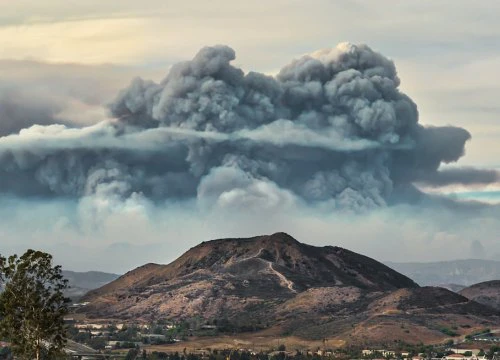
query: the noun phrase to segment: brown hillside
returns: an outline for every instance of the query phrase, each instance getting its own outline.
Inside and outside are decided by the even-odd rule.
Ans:
[[[448,336],[439,329],[455,324],[466,324],[468,330],[487,324],[494,326],[498,321],[494,310],[445,289],[429,287],[420,288],[411,280],[375,260],[339,247],[316,247],[301,243],[284,233],[241,239],[226,239],[204,242],[189,250],[175,261],[167,265],[148,264],[128,273],[111,283],[86,295],[85,300],[91,302],[83,310],[88,317],[142,320],[165,318],[176,320],[202,317],[205,321],[229,324],[232,331],[264,330],[293,335],[308,339],[334,338],[341,343],[357,341],[366,334],[366,328],[374,329],[366,339],[377,340],[388,336],[412,342],[421,335],[439,342]]]
[[[303,244],[283,232],[271,235],[242,239],[226,239],[204,242],[189,250],[176,260],[168,265],[147,264],[129,272],[103,287],[88,293],[84,300],[96,299],[96,297],[109,295],[113,293],[141,289],[162,284],[176,279],[200,276],[206,276],[210,273],[248,280],[257,279],[257,287],[262,282],[270,281],[274,283],[286,293],[297,293],[312,287],[337,286],[351,286],[371,290],[385,290],[417,286],[413,281],[372,259],[339,247],[317,247]]]
[[[459,293],[464,296],[479,303],[489,306],[500,311],[500,280],[494,280],[476,284],[461,290]]]

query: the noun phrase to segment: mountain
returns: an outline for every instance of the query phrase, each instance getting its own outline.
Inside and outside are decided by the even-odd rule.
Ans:
[[[292,298],[297,294],[309,289],[335,286],[358,289],[368,292],[391,290],[407,287],[418,287],[413,281],[374,260],[339,247],[316,247],[300,243],[285,233],[278,233],[270,236],[261,236],[245,239],[226,239],[204,242],[188,251],[169,265],[147,264],[132,271],[99,289],[89,292],[85,297],[85,301],[92,301],[96,309],[103,311],[103,315],[134,316],[154,315],[144,311],[144,306],[156,313],[168,316],[193,315],[203,310],[215,316],[223,311],[228,301],[239,303],[242,297],[259,304],[269,300],[282,301]],[[215,299],[226,298],[226,302],[220,302]]]
[[[434,286],[442,284],[459,284],[466,286],[486,281],[500,279],[500,261],[472,259],[460,260],[437,262],[419,263],[414,262],[412,263],[386,262],[385,264],[399,272],[409,277],[422,286]]]
[[[100,287],[118,278],[120,276],[116,274],[95,271],[83,272],[78,272],[63,270],[62,273],[63,277],[68,280],[70,288],[66,292],[66,296],[67,296],[73,299],[78,299],[89,291]]]
[[[169,265],[148,264],[131,271],[112,282],[85,295],[84,300],[90,303],[81,310],[89,317],[95,318],[147,321],[154,319],[188,320],[201,317],[204,322],[216,323],[221,329],[235,331],[261,330],[313,339],[321,339],[328,336],[344,341],[367,339],[374,342],[392,338],[416,342],[423,338],[441,340],[448,336],[440,330],[448,324],[463,324],[465,330],[499,322],[496,311],[443,288],[419,286],[409,278],[372,259],[343,248],[331,246],[317,247],[301,243],[285,233],[242,239],[226,239],[204,242],[188,251]],[[368,328],[373,330],[366,334]]]
[[[500,280],[493,281],[489,281],[476,284],[463,289],[459,293],[464,296],[479,303],[492,307],[500,311]]]

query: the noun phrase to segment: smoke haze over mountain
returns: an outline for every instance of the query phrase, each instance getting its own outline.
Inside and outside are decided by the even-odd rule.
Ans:
[[[0,188],[6,220],[16,211],[15,221],[37,230],[29,236],[45,239],[55,226],[59,237],[74,241],[73,245],[110,246],[126,237],[128,245],[146,245],[117,231],[126,221],[137,222],[151,244],[161,243],[167,234],[196,242],[211,237],[244,235],[256,226],[275,231],[315,232],[314,239],[325,242],[332,235],[342,234],[353,221],[363,220],[368,228],[386,222],[404,208],[406,226],[415,227],[431,214],[439,214],[439,223],[427,225],[430,231],[415,232],[410,240],[421,245],[415,237],[437,236],[437,229],[464,220],[489,223],[498,211],[497,206],[455,200],[425,193],[424,187],[496,185],[500,175],[493,169],[445,166],[460,160],[472,135],[465,129],[453,126],[421,126],[416,104],[399,89],[400,82],[393,62],[365,45],[343,43],[334,48],[317,51],[292,61],[273,76],[255,72],[246,73],[230,63],[237,57],[234,50],[226,46],[205,47],[191,60],[174,65],[163,80],[158,82],[136,78],[108,105],[109,117],[96,115],[94,110],[101,107],[100,96],[89,90],[71,95],[88,109],[92,108],[92,116],[74,119],[63,112],[73,102],[61,94],[43,97],[33,88],[33,98],[15,95],[17,90],[13,85],[0,92]],[[410,247],[404,239],[382,240],[397,228],[395,223],[384,226],[378,240],[386,243],[401,241],[401,249]],[[360,240],[349,240],[347,234],[339,241],[353,241],[354,248],[367,246],[368,241],[357,229],[352,231]],[[498,225],[490,224],[492,238],[478,239],[486,247],[493,243]],[[26,210],[43,212],[46,216],[30,221]],[[6,230],[4,234],[15,249],[15,235]],[[223,218],[232,213],[233,224],[224,224]],[[263,224],[271,215],[273,224]],[[139,230],[133,236],[144,237]],[[151,235],[145,228],[153,228]]]

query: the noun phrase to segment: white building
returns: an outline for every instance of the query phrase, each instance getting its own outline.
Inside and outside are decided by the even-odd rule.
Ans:
[[[481,356],[481,357],[478,356],[473,354],[472,356],[466,356],[462,353],[463,354],[458,354],[457,353],[453,354],[447,355],[442,358],[442,360],[487,360],[485,356]],[[471,351],[470,349],[466,351]]]
[[[367,356],[371,355],[375,353],[382,355],[384,357],[394,357],[396,352],[384,349],[370,350],[372,349],[366,349],[361,351],[363,356]]]
[[[477,356],[480,353],[481,349],[462,349],[454,348],[456,349],[451,349],[449,350],[456,354],[465,354],[469,352],[472,354]]]

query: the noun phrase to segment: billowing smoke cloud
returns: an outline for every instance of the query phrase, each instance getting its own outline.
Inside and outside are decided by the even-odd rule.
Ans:
[[[440,170],[441,165],[457,161],[464,153],[464,146],[471,136],[465,129],[454,127],[424,127],[418,123],[418,113],[416,104],[398,89],[400,82],[393,62],[365,45],[340,44],[336,48],[319,51],[295,60],[286,66],[274,77],[254,72],[246,73],[230,64],[235,58],[234,50],[226,46],[204,47],[192,60],[174,65],[164,80],[158,83],[137,78],[108,106],[114,120],[83,128],[71,128],[46,122],[21,130],[19,134],[0,138],[0,191],[23,196],[70,197],[108,203],[122,200],[163,202],[167,200],[195,200],[202,206],[262,208],[297,203],[313,204],[329,209],[351,209],[355,211],[386,206],[414,188],[412,184],[420,182],[435,185],[485,183],[499,181],[497,172],[472,169]]]

